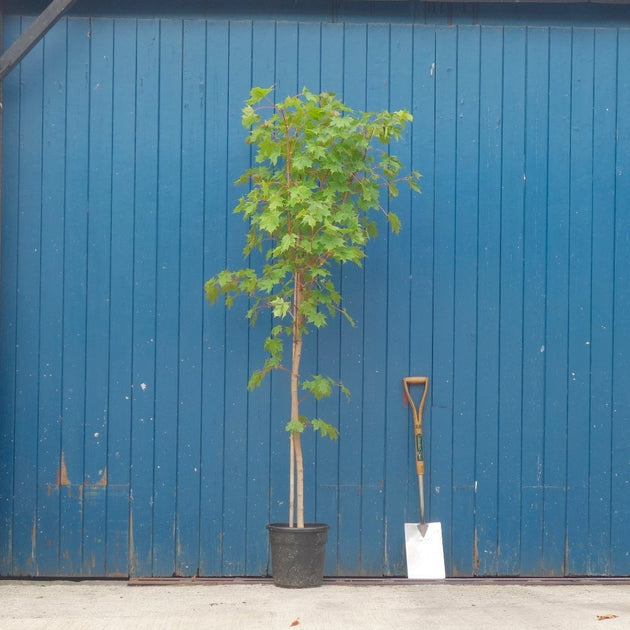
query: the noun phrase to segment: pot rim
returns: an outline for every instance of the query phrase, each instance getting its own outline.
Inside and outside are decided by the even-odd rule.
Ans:
[[[327,530],[331,527],[328,524],[319,522],[306,522],[303,529],[296,526],[290,527],[287,522],[276,522],[267,524],[266,528],[269,530],[284,531],[295,533],[306,531],[310,532],[315,531],[322,531]]]

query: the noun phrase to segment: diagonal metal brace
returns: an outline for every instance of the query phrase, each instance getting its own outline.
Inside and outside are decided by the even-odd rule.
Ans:
[[[76,0],[53,0],[46,8],[29,26],[18,38],[0,57],[0,81],[2,81],[5,77],[43,37],[62,16],[75,4]]]

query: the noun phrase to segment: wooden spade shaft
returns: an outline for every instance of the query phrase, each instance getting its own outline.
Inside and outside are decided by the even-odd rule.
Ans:
[[[424,483],[423,484],[424,471],[423,437],[422,428],[422,415],[428,391],[428,377],[419,376],[417,377],[403,377],[403,384],[405,396],[412,410],[414,428],[415,456],[416,470],[418,477],[419,498],[420,510],[420,530],[426,530],[425,519]],[[410,385],[423,385],[423,393],[417,408],[409,390]]]

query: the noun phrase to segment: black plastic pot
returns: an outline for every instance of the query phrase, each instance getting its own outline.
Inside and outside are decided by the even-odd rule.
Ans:
[[[273,581],[276,586],[288,588],[303,588],[320,586],[323,582],[323,577],[326,541],[329,525],[320,523],[306,523],[304,528],[289,527],[287,523],[273,523],[267,525],[271,550],[272,570]]]

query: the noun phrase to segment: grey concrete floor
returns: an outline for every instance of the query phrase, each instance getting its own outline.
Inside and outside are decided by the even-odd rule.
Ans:
[[[0,630],[21,629],[135,629],[290,629],[300,630],[369,629],[529,629],[613,630],[630,629],[630,583],[517,583],[447,582],[411,583],[402,581],[348,585],[331,582],[320,588],[297,590],[280,589],[267,582],[227,583],[171,583],[146,586],[131,586],[125,582],[97,581],[70,582],[60,581],[0,581]]]

